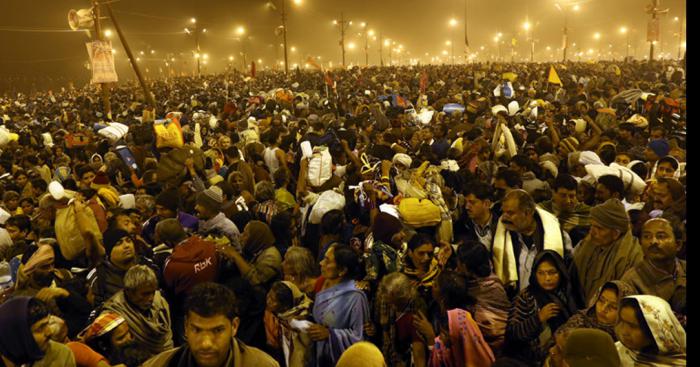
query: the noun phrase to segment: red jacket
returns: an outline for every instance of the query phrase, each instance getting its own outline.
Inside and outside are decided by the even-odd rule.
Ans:
[[[178,296],[186,294],[196,285],[204,282],[217,281],[219,264],[214,243],[204,240],[197,236],[191,236],[186,240],[175,246],[171,255],[165,262],[163,274],[165,284],[170,292],[168,293]]]

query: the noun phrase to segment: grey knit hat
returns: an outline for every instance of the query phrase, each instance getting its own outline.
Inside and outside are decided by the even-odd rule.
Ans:
[[[592,208],[590,212],[591,219],[593,220],[602,226],[607,228],[616,229],[624,233],[629,229],[630,220],[628,216],[623,203],[619,199],[612,198],[603,203]]]
[[[221,189],[217,186],[212,186],[207,189],[201,192],[197,197],[197,204],[202,206],[210,211],[215,212],[219,212],[223,203],[223,193]]]

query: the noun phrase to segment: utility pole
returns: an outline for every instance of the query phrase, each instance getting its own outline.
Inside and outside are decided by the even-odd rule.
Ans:
[[[369,32],[367,23],[363,23],[365,24],[364,30],[365,46],[364,46],[366,66],[367,68],[369,65],[368,46],[368,32]]]
[[[340,44],[342,52],[342,63],[344,69],[345,67],[345,44],[344,40],[345,36],[345,32],[348,26],[352,24],[352,21],[348,21],[344,19],[344,14],[345,13],[341,12],[341,17],[340,21],[335,21],[336,24],[339,25],[340,29],[341,37]]]
[[[288,58],[287,37],[286,15],[286,13],[285,0],[281,0],[282,6],[281,16],[282,16],[283,33],[284,47],[284,55],[285,61],[284,59],[285,69],[285,74],[288,74]]]
[[[103,41],[103,35],[101,30],[100,15],[100,8],[99,4],[97,0],[92,0],[92,4],[94,9],[93,15],[94,19],[95,35],[95,39],[99,41]],[[107,83],[101,83],[101,92],[103,103],[104,114],[107,118],[111,119],[111,113],[110,92]]]
[[[685,6],[685,2],[683,5],[682,11],[682,15],[679,22],[679,28],[678,39],[679,37],[678,44],[678,55],[677,57],[680,61],[681,57],[682,39],[683,33],[683,24],[685,20],[685,10],[686,12]]]
[[[568,12],[566,8],[563,9],[564,16],[564,20],[563,39],[563,61],[565,62],[567,57],[568,43]]]
[[[200,46],[200,33],[206,33],[206,28],[201,28],[200,25],[195,18],[191,18],[190,22],[194,25],[194,29],[190,30],[189,28],[185,28],[186,33],[190,34],[194,33],[194,37],[196,52],[195,57],[197,60],[197,70],[196,75],[200,77],[201,71],[201,58],[202,58]]]
[[[381,32],[380,31],[379,42],[379,46],[380,62],[380,66],[382,67],[384,66],[383,57],[383,36]]]
[[[648,42],[650,42],[649,64],[653,61],[654,51],[654,44],[659,38],[659,28],[658,15],[668,13],[668,9],[662,10],[659,9],[660,4],[660,0],[652,0],[651,4],[647,5],[647,13],[652,16],[647,33]]]
[[[107,3],[107,9],[112,22],[116,30],[122,44],[129,59],[133,69],[144,92],[144,98],[146,102],[150,104],[153,108],[157,107],[153,96],[150,92],[147,84],[146,84],[138,66],[132,54],[131,50],[117,21],[112,11],[111,4]]]

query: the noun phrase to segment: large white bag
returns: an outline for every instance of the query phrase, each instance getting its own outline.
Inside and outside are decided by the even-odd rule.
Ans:
[[[610,166],[591,164],[586,165],[585,168],[588,174],[594,177],[596,181],[603,175],[613,175],[621,178],[624,184],[626,192],[638,195],[644,192],[646,185],[645,181],[634,172],[628,168],[611,162]]]
[[[309,221],[312,224],[320,224],[323,215],[329,211],[337,209],[343,209],[345,205],[345,199],[344,195],[334,190],[328,190],[321,193],[311,210]]]
[[[129,128],[125,125],[117,122],[112,122],[114,123],[109,123],[108,127],[100,129],[97,133],[108,139],[111,143],[115,143],[119,140],[123,138],[128,132]]]
[[[322,185],[332,177],[332,158],[327,147],[323,146],[314,147],[312,156],[309,161],[307,179],[309,184],[314,187],[319,187]]]

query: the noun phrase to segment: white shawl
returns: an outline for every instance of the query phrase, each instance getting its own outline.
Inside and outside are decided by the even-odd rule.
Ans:
[[[505,227],[501,219],[499,219],[492,247],[492,257],[495,274],[500,278],[504,285],[514,284],[518,282],[517,260],[515,257],[513,245],[510,233]],[[544,232],[544,249],[556,251],[563,257],[564,253],[563,241],[560,226],[557,217],[538,206],[536,211],[542,221]]]

